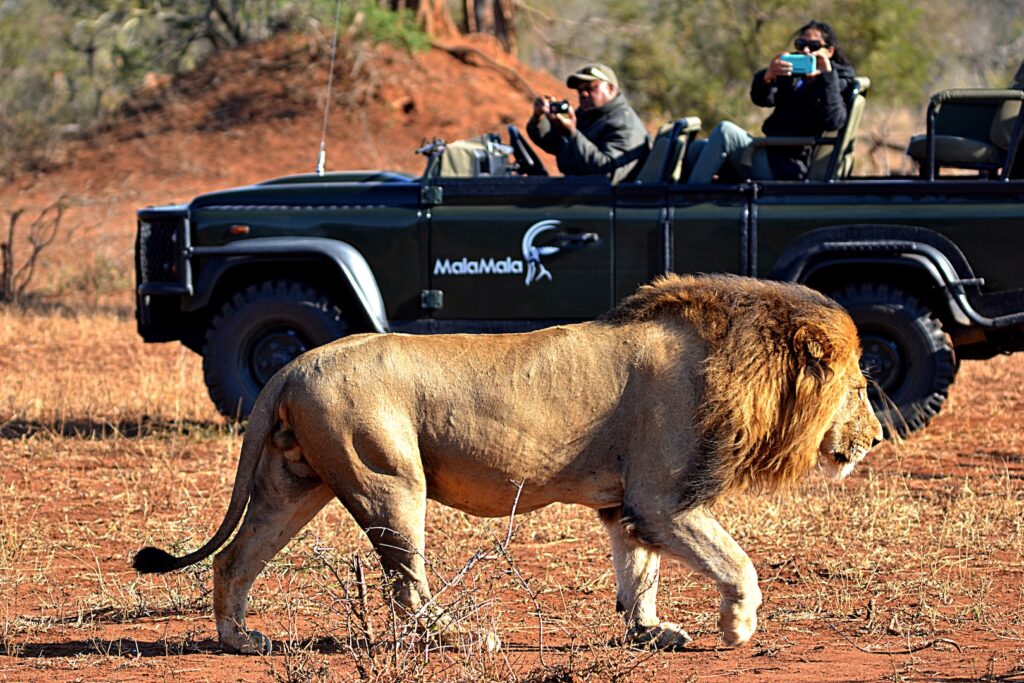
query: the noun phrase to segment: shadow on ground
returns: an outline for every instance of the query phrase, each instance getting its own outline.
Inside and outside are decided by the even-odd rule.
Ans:
[[[0,439],[17,440],[39,436],[90,439],[132,438],[161,435],[173,435],[208,434],[212,432],[233,430],[235,427],[218,422],[206,421],[155,419],[144,416],[140,419],[115,421],[71,418],[57,421],[45,421],[14,419],[0,422]]]

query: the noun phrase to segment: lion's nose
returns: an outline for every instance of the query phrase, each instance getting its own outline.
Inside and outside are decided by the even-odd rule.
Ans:
[[[884,430],[880,422],[876,416],[872,413],[871,417],[874,421],[876,428],[875,433],[873,437],[872,448],[880,443],[884,440],[885,434]]]

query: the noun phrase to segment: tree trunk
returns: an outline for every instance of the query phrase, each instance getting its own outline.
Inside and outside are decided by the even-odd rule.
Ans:
[[[465,21],[462,29],[464,33],[474,33],[479,32],[479,22],[477,21],[476,8],[476,4],[477,0],[464,0],[463,4]]]
[[[9,213],[9,221],[7,241],[0,244],[0,302],[9,303],[14,300],[14,281],[13,246],[17,222],[24,209],[18,209]]]
[[[465,20],[463,28],[465,33],[485,33],[493,35],[499,39],[506,52],[513,53],[516,48],[516,39],[514,19],[514,0],[464,0]]]
[[[456,33],[456,28],[444,0],[389,0],[390,9],[395,10],[407,9],[414,12],[418,22],[430,38],[441,38],[448,37]]]
[[[463,33],[486,33],[498,38],[506,52],[513,53],[516,48],[515,15],[515,0],[462,0],[466,18],[462,28]],[[447,38],[459,33],[444,0],[387,0],[387,5],[394,11],[406,9],[414,12],[419,24],[431,38]]]
[[[516,38],[514,4],[514,0],[494,0],[494,10],[493,14],[495,22],[495,29],[494,33],[500,40],[506,52],[514,54],[516,50]]]

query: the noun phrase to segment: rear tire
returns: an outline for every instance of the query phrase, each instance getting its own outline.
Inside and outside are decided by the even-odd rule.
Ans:
[[[861,367],[869,379],[869,394],[876,413],[888,437],[894,433],[905,436],[924,427],[941,409],[955,378],[958,367],[953,348],[938,319],[930,309],[915,296],[899,288],[879,283],[866,283],[849,286],[830,294],[847,309],[858,327],[863,349]]]
[[[231,298],[214,318],[206,334],[202,351],[204,378],[211,397],[219,412],[229,418],[241,419],[248,416],[261,389],[278,370],[306,351],[343,336],[351,331],[340,308],[325,295],[311,286],[289,281],[272,281],[249,287]]]

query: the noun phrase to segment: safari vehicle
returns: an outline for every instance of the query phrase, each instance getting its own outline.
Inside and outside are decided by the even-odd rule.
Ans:
[[[307,349],[355,332],[511,332],[594,318],[653,277],[666,272],[725,272],[803,283],[832,296],[849,309],[862,334],[864,367],[876,384],[872,397],[882,421],[903,433],[923,427],[941,409],[962,359],[981,359],[1024,348],[1024,270],[1017,261],[1024,252],[1024,157],[1021,153],[1024,90],[944,91],[933,98],[924,139],[911,145],[923,168],[920,176],[852,177],[853,145],[869,82],[860,78],[846,129],[821,138],[782,141],[815,146],[815,160],[806,181],[685,183],[688,153],[700,133],[699,118],[666,123],[655,137],[651,154],[634,180],[613,185],[603,177],[550,177],[515,127],[509,129],[511,151],[488,138],[468,146],[428,144],[423,175],[376,171],[298,175],[200,196],[184,205],[140,209],[136,252],[138,331],[148,343],[178,340],[203,357],[205,379],[216,407],[226,416],[246,416],[258,392],[276,370]],[[458,148],[464,158],[462,176],[441,171]]]

